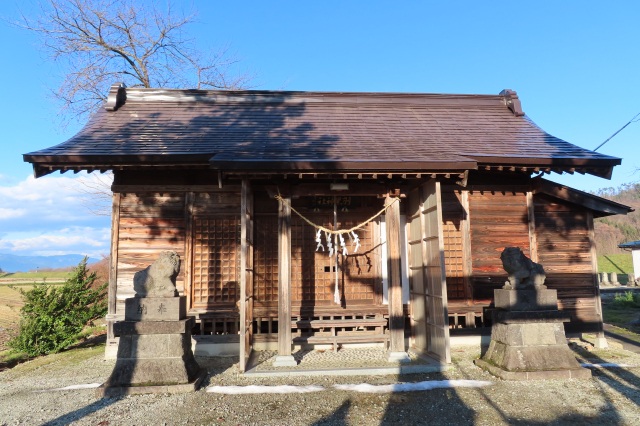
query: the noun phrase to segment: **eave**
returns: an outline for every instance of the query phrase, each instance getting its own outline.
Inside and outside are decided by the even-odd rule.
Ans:
[[[540,178],[533,180],[534,192],[541,193],[575,204],[580,205],[593,211],[595,217],[601,217],[620,214],[627,214],[636,211],[631,207],[582,191],[575,189]]]

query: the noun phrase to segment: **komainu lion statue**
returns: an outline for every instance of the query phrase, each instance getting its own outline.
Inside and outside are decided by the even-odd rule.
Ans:
[[[175,281],[180,269],[180,259],[178,254],[173,251],[163,251],[155,262],[143,270],[136,272],[133,279],[134,289],[137,297],[173,297],[178,295],[175,283]]]
[[[503,267],[508,274],[508,281],[505,282],[504,289],[511,289],[515,290],[526,289],[543,289],[547,287],[544,284],[546,276],[542,265],[534,262],[525,255],[519,247],[506,247],[501,254],[501,258]]]

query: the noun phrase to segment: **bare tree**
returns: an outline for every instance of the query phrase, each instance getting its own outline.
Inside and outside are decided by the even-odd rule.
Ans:
[[[42,0],[40,17],[31,19],[23,14],[20,25],[41,35],[43,45],[48,55],[57,62],[65,64],[65,75],[59,87],[53,94],[62,102],[64,115],[81,121],[102,105],[110,85],[118,81],[132,87],[208,88],[233,89],[244,87],[250,78],[245,74],[232,76],[231,68],[238,61],[229,55],[227,49],[203,52],[197,50],[193,39],[187,38],[186,29],[195,22],[194,14],[176,13],[169,0],[161,3],[130,0]]]

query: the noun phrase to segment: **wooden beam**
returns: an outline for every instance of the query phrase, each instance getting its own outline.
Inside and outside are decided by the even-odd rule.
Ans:
[[[396,198],[388,195],[385,201],[385,205],[389,206],[385,214],[387,246],[389,270],[388,283],[388,296],[389,318],[390,342],[389,352],[394,353],[405,352],[404,341],[404,316],[402,299],[402,295],[400,247],[400,212],[399,203]]]

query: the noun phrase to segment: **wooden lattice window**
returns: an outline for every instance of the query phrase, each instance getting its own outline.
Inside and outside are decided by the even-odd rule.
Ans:
[[[452,220],[445,220],[443,227],[443,231],[445,250],[445,264],[448,299],[462,299],[466,297],[465,290],[464,265],[462,235],[461,231]]]
[[[448,299],[464,299],[470,296],[466,290],[465,277],[465,265],[463,241],[463,228],[464,210],[460,200],[461,194],[458,192],[442,192],[442,198],[443,230],[445,267]]]
[[[256,303],[261,303],[277,302],[278,298],[278,221],[277,216],[256,216],[254,256],[254,299]]]
[[[194,308],[205,308],[222,305],[231,307],[235,307],[239,294],[240,266],[240,217],[216,217],[214,218],[194,218],[193,276],[192,299]]]

